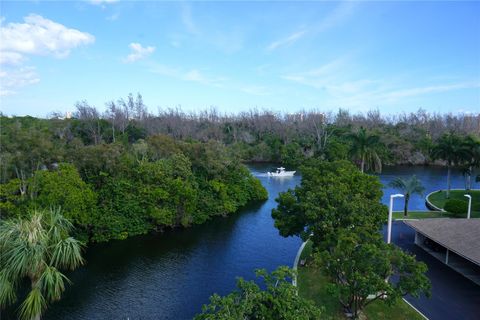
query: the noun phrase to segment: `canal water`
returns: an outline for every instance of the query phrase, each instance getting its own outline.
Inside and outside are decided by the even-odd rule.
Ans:
[[[250,166],[253,174],[259,178],[269,193],[269,199],[263,203],[248,207],[227,218],[217,218],[203,225],[183,230],[135,237],[124,240],[92,245],[85,254],[87,265],[70,274],[73,285],[69,286],[61,301],[50,306],[43,319],[59,319],[191,319],[214,292],[223,295],[234,289],[236,276],[254,279],[254,268],[265,268],[271,271],[281,265],[291,266],[302,240],[294,237],[282,238],[274,226],[271,211],[276,205],[275,199],[279,193],[300,184],[300,176],[286,179],[270,178],[262,174],[274,168],[271,164]],[[384,185],[396,177],[416,174],[422,181],[428,192],[445,187],[446,169],[433,167],[387,167],[379,177]],[[426,209],[422,197],[414,196],[410,203],[410,208],[416,210]],[[452,177],[452,188],[463,188],[463,177],[455,171]],[[396,192],[386,186],[383,202],[387,203],[389,194]],[[397,201],[396,210],[402,210],[401,201]]]

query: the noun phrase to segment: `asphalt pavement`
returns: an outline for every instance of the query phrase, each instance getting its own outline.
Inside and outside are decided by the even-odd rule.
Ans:
[[[428,266],[427,276],[431,281],[432,287],[430,299],[424,296],[418,298],[414,298],[407,295],[406,300],[431,320],[480,320],[480,286],[467,279],[414,244],[414,230],[400,221],[395,221],[392,227],[392,242],[399,246],[404,250],[416,255],[417,260],[425,262]]]

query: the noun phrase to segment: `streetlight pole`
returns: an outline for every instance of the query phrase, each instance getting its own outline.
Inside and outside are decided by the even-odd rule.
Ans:
[[[472,199],[471,195],[465,194],[464,196],[468,198],[469,200],[467,215],[467,219],[470,219],[471,213],[471,205]]]
[[[404,197],[404,195],[402,194],[394,194],[390,196],[390,203],[389,210],[388,223],[387,242],[388,244],[391,243],[391,234],[392,224],[393,206],[393,199],[399,197]]]

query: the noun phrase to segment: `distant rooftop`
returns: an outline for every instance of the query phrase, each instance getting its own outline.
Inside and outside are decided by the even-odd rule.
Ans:
[[[431,219],[413,220],[405,221],[405,223],[424,235],[452,251],[480,266],[480,219],[459,219],[437,218],[433,218]]]

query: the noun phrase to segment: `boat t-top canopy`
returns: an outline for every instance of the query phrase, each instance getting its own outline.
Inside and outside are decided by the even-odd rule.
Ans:
[[[280,167],[276,169],[279,170],[281,171],[286,169],[284,167]]]

